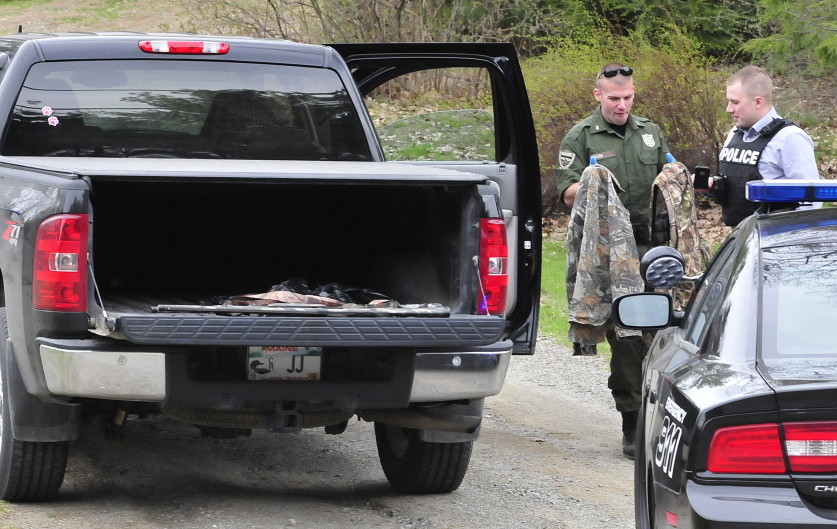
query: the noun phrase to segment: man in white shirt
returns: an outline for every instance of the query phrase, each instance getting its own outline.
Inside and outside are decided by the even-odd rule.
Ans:
[[[762,69],[755,66],[746,66],[731,76],[727,83],[727,110],[737,125],[728,134],[719,157],[719,174],[726,176],[726,196],[721,199],[723,219],[726,225],[734,226],[755,211],[755,205],[747,201],[744,194],[747,180],[783,178],[794,179],[819,179],[819,175],[814,154],[813,140],[801,129],[788,120],[780,118],[772,103],[773,87],[772,80]]]

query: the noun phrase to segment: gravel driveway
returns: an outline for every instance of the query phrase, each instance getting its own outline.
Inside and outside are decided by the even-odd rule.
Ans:
[[[390,490],[377,461],[372,424],[352,421],[344,435],[330,436],[317,429],[295,434],[253,433],[252,437],[229,440],[203,439],[193,427],[163,419],[129,420],[122,439],[108,438],[93,424],[87,430],[85,439],[74,444],[66,478],[57,502],[37,505],[0,505],[0,529],[72,528],[77,529],[221,528],[238,529],[284,527],[313,528],[561,528],[608,529],[633,527],[632,488],[632,463],[621,455],[619,420],[606,387],[607,365],[603,357],[572,357],[568,349],[542,337],[533,357],[514,357],[503,393],[488,400],[481,439],[476,443],[469,473],[459,491],[439,496],[400,496]]]

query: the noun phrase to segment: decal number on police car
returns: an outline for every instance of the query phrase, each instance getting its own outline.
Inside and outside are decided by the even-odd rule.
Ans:
[[[682,425],[686,415],[686,411],[682,408],[669,396],[666,402],[665,407],[667,413],[664,418],[656,447],[655,464],[665,474],[670,478],[673,476],[674,467],[680,447],[683,429]]]
[[[668,477],[672,478],[674,466],[682,435],[682,427],[674,423],[668,415],[664,419],[656,449],[655,463]]]

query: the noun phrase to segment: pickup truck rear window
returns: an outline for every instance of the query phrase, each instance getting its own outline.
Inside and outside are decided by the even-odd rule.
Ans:
[[[367,160],[371,158],[367,138],[354,106],[338,74],[328,69],[285,65],[207,61],[135,60],[43,62],[32,67],[17,100],[3,143],[2,154],[12,156],[152,157],[316,160]]]

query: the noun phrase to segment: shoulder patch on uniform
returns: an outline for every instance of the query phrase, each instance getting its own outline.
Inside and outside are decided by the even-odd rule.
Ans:
[[[561,150],[558,157],[559,165],[560,169],[567,169],[571,166],[575,159],[576,155],[574,152]]]
[[[655,140],[653,134],[642,134],[642,137],[644,144],[650,148],[654,148],[656,145]]]

